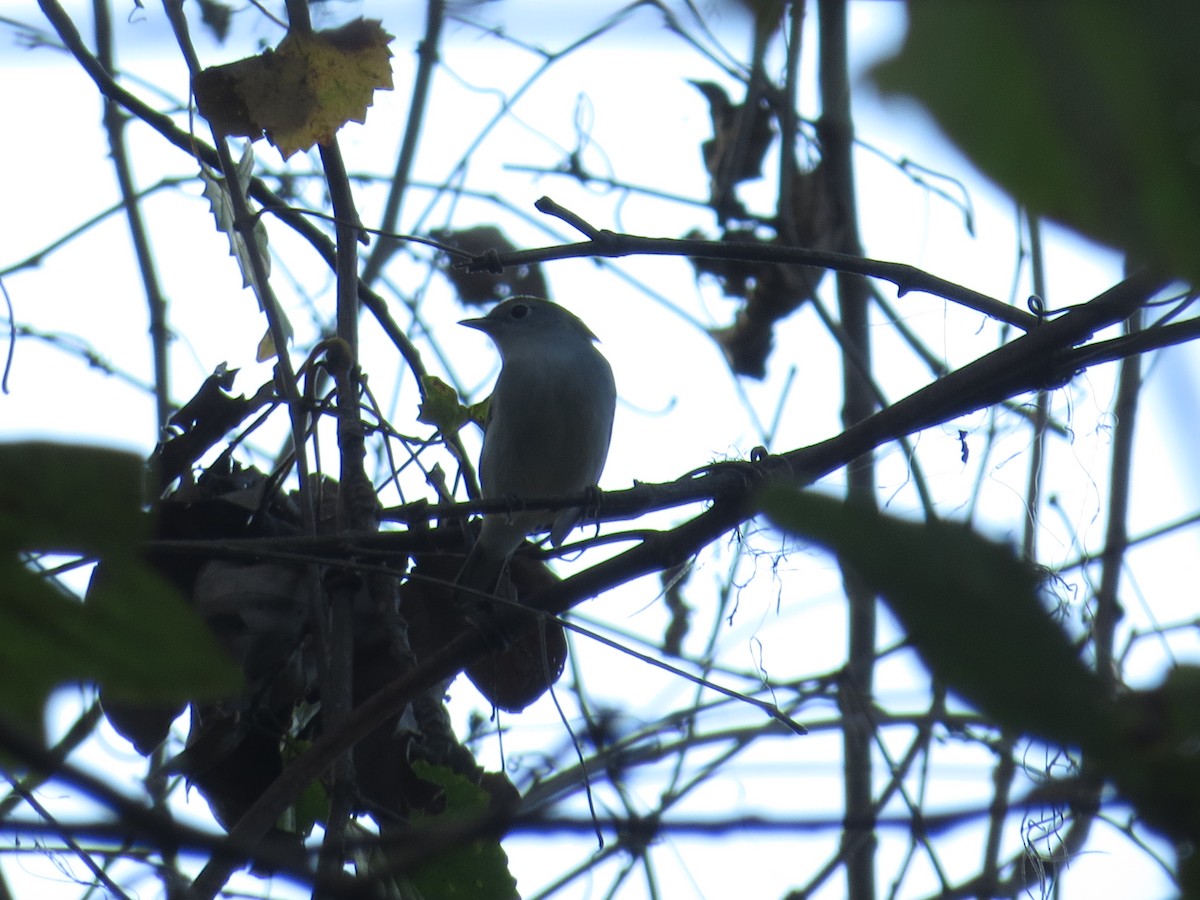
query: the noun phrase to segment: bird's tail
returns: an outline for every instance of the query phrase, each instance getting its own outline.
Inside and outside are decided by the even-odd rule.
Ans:
[[[490,553],[485,541],[477,540],[472,547],[461,570],[460,570],[455,582],[461,596],[472,601],[481,599],[480,595],[493,593],[500,579],[507,556]]]

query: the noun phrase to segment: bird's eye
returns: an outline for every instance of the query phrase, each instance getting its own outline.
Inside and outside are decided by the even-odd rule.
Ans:
[[[509,311],[510,317],[515,320],[519,320],[524,318],[530,313],[531,309],[529,305],[523,303],[519,303],[512,306]]]

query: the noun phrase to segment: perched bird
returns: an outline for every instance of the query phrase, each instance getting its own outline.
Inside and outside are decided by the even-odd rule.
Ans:
[[[566,497],[596,486],[608,454],[617,395],[611,367],[595,346],[597,338],[578,317],[548,300],[515,296],[494,307],[486,317],[464,320],[460,324],[482,331],[495,343],[503,363],[490,402],[479,468],[482,495],[484,499]],[[480,533],[458,577],[459,586],[488,593],[494,589],[509,557],[529,534],[548,529],[553,546],[559,546],[583,512],[578,507],[561,510],[529,510],[485,515]]]

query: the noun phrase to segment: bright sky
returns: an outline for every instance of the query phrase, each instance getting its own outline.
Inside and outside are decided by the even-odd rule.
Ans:
[[[780,325],[767,379],[737,382],[703,328],[727,324],[737,307],[710,284],[696,282],[685,260],[629,258],[612,267],[577,260],[547,266],[553,296],[589,322],[616,372],[621,401],[603,488],[668,480],[715,459],[746,456],[778,418],[770,450],[792,449],[836,434],[840,404],[837,350],[809,307]],[[656,237],[715,228],[709,211],[512,170],[514,166],[555,168],[584,133],[583,161],[592,170],[702,201],[707,185],[698,147],[710,130],[707,108],[687,79],[723,80],[719,71],[663,32],[654,13],[643,8],[610,36],[561,60],[470,156],[468,186],[503,198],[526,222],[485,200],[463,200],[453,212],[456,225],[503,221],[510,238],[527,247],[578,239],[531,208],[546,193],[598,226]],[[59,347],[29,339],[18,343],[7,395],[0,397],[0,438],[39,435],[116,444],[147,454],[155,441],[152,400],[138,386],[150,379],[145,307],[123,219],[109,218],[33,267],[3,276],[17,321],[54,335],[77,335],[135,384],[102,374]],[[1002,299],[1029,294],[1027,266],[1014,288],[1019,240],[1012,206],[945,143],[918,110],[903,104],[881,105],[861,83],[856,98],[858,188],[864,244],[872,257],[907,262]],[[23,123],[20,139],[0,142],[1,193],[8,212],[0,271],[38,251],[118,199],[94,92],[79,69],[51,50],[26,51],[0,26],[0,121]],[[778,539],[754,526],[744,547],[723,540],[702,556],[691,584],[698,607],[690,640],[698,650],[713,630],[721,663],[735,673],[764,673],[775,684],[832,670],[843,662],[845,618],[837,567],[820,553],[796,547],[774,568]],[[193,183],[145,200],[159,273],[171,304],[173,393],[180,402],[223,360],[243,370],[236,389],[251,393],[270,373],[252,360],[265,325]],[[449,28],[402,229],[419,233],[449,222],[447,201],[427,188],[444,183],[497,107],[496,88],[511,92],[534,68],[533,59],[461,26]],[[836,818],[840,809],[838,732],[820,730],[837,711],[814,706],[803,713],[813,735],[766,740],[682,805],[681,816],[750,814]],[[837,831],[801,840],[792,835],[669,839],[653,854],[659,884],[670,897],[782,896],[830,853]],[[914,438],[943,516],[962,515],[981,484],[977,523],[999,538],[1020,539],[1029,432],[1007,426],[990,456],[982,457],[988,420],[980,413]],[[1112,367],[1091,370],[1056,402],[1075,430],[1072,443],[1054,442],[1047,466],[1046,489],[1058,495],[1062,521],[1048,522],[1041,549],[1050,566],[1078,556],[1073,534],[1094,548],[1103,533]],[[1160,413],[1196,407],[1194,354],[1162,353],[1149,371],[1131,530],[1137,533],[1196,510],[1200,492],[1190,460],[1195,417]],[[318,7],[318,28],[360,15],[380,18],[393,35],[395,92],[379,94],[364,126],[347,126],[340,138],[350,172],[390,173],[404,124],[422,18],[419,4],[347,1]],[[573,657],[597,702],[610,704],[624,730],[696,702],[691,684],[604,647],[577,640]],[[429,367],[481,399],[497,367],[484,337],[455,325],[466,313],[436,275],[420,298]],[[1063,882],[1063,897],[1169,895],[1156,864],[1103,823]],[[145,94],[185,95],[186,79],[159,6],[118,3],[118,59]],[[887,293],[903,320],[955,366],[995,346],[997,329],[933,297]],[[1048,226],[1047,304],[1057,307],[1086,300],[1120,278],[1118,258]],[[1145,546],[1132,557],[1131,581],[1148,599],[1127,604],[1132,627],[1195,614],[1169,607],[1181,559],[1196,558],[1195,538],[1183,536]],[[581,607],[580,617],[644,651],[660,642],[666,619],[656,580],[645,579]],[[330,275],[279,223],[268,221],[278,287],[303,340],[313,329],[295,283],[317,296],[323,317],[333,309]],[[519,717],[505,717],[504,757],[517,783],[546,756],[570,764],[568,740],[553,704],[547,698]],[[583,834],[564,838],[512,837],[504,843],[523,891],[529,896],[596,849]],[[563,46],[580,33],[583,17],[573,5],[511,0],[483,12],[512,35],[549,47]],[[949,741],[935,751],[942,768],[927,790],[930,804],[958,808],[990,797],[989,757]],[[363,326],[362,362],[374,391],[402,431],[418,433],[412,381],[397,380],[395,352],[369,322]],[[851,41],[858,73],[900,39],[904,13],[900,4],[854,4]],[[140,186],[195,174],[195,163],[136,124],[128,130]],[[961,211],[907,180],[892,163],[903,156],[964,182],[974,208],[975,235],[965,233]],[[879,377],[893,400],[929,380],[878,315]],[[0,859],[9,882],[48,897],[80,895],[45,858]],[[906,658],[879,667],[880,698],[888,708],[923,709],[925,685]],[[101,772],[124,771],[132,793],[143,761],[106,727],[84,758]],[[898,512],[917,508],[904,457],[890,446],[881,452],[880,497]],[[281,36],[262,25],[239,32],[237,46],[219,47],[198,31],[197,47],[205,64],[232,61]],[[981,831],[965,827],[956,842],[942,845],[950,877],[964,877],[978,865]],[[1129,657],[1130,677],[1153,682],[1164,666],[1163,646],[1143,641]],[[724,703],[701,720],[709,730],[758,725],[761,713]],[[569,887],[561,897],[603,896],[623,861],[616,859]],[[649,809],[667,777],[665,764],[641,768],[630,782]],[[387,275],[411,297],[426,277],[421,266],[398,256]],[[461,678],[453,687],[452,711],[460,725],[485,705]],[[717,28],[734,53],[744,53],[746,28],[728,5]],[[884,834],[879,871],[897,872],[908,835]],[[802,112],[813,114],[814,21],[809,19]],[[919,861],[900,895],[917,897],[934,883]],[[4,17],[39,24],[35,3],[6,3]],[[385,195],[363,187],[359,210],[373,224]],[[1175,653],[1197,658],[1196,638],[1182,632],[1172,638]],[[68,725],[77,710],[77,694],[55,708],[56,727]],[[648,896],[644,874],[619,888],[621,898]],[[747,189],[748,205],[769,208],[770,185]],[[500,747],[493,738],[480,747],[480,762],[498,767]],[[964,467],[958,452],[961,427],[979,456]],[[278,169],[278,154],[263,142],[254,148],[262,166]],[[86,36],[90,4],[67,4]],[[693,769],[717,751],[701,746],[687,757]],[[752,681],[722,674],[722,683],[752,692]],[[835,878],[816,896],[838,898],[844,883]],[[600,786],[598,805],[619,810],[611,790]],[[731,580],[737,586],[716,609],[717,588]],[[656,528],[681,520],[683,512],[654,516]],[[618,6],[588,5],[597,22]],[[279,447],[281,426],[259,445]],[[898,637],[885,620],[881,644]],[[194,795],[189,814],[206,815]],[[297,156],[294,172],[314,165]],[[578,797],[567,808],[587,814]]]

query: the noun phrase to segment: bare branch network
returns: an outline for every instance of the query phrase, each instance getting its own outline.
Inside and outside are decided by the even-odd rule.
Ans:
[[[1071,439],[1074,422],[1058,419],[1053,395],[1102,362],[1121,362],[1113,438],[1103,549],[1072,545],[1072,568],[1101,570],[1069,631],[1113,695],[1120,695],[1124,655],[1156,639],[1173,665],[1167,631],[1192,632],[1191,620],[1119,637],[1122,565],[1135,541],[1126,532],[1140,355],[1200,338],[1200,318],[1182,317],[1196,298],[1159,270],[1139,269],[1097,295],[1047,303],[1038,217],[1021,212],[1017,274],[1034,289],[1024,309],[909,264],[871,258],[859,238],[846,2],[823,0],[761,9],[748,59],[724,49],[692,4],[630,3],[559,50],[546,50],[438,0],[429,2],[394,174],[352,175],[335,135],[312,153],[310,170],[286,163],[271,177],[242,172],[225,134],[153,107],[118,73],[108,1],[97,2],[95,50],[58,1],[38,0],[46,20],[99,95],[120,201],[0,270],[0,277],[30,276],[108,219],[124,215],[148,312],[152,376],[109,362],[88,340],[10,318],[12,338],[64,350],[153,398],[160,444],[150,469],[160,507],[210,476],[260,477],[233,505],[238,526],[279,513],[280,529],[140,541],[136,555],[189,570],[213,562],[284,569],[292,602],[271,628],[306,623],[276,642],[303,688],[277,723],[259,720],[271,690],[193,712],[187,745],[173,732],[146,755],[146,798],[134,798],[72,757],[103,720],[96,700],[57,746],[47,748],[0,714],[0,748],[26,772],[0,802],[0,831],[14,844],[36,840],[86,867],[88,882],[125,897],[111,861],[133,860],[173,897],[210,898],[234,889],[231,874],[249,861],[328,897],[380,897],[424,863],[476,842],[555,835],[578,839],[583,861],[561,863],[545,895],[615,860],[613,895],[643,865],[651,892],[669,895],[651,865],[660,841],[740,835],[820,838],[824,850],[790,874],[795,897],[811,895],[844,873],[847,896],[871,900],[889,878],[897,895],[918,858],[943,897],[1010,896],[1053,881],[1082,849],[1113,796],[1074,751],[1043,746],[959,705],[920,660],[915,713],[907,696],[889,709],[876,673],[913,653],[914,639],[880,629],[878,596],[846,560],[836,559],[844,656],[779,675],[754,629],[742,634],[750,663],[725,659],[718,637],[736,632],[740,569],[748,550],[766,493],[844,473],[849,501],[877,508],[883,495],[877,462],[892,443],[930,520],[939,517],[910,437],[983,410],[1008,410],[1030,434],[1021,559],[1038,565],[1039,513],[1052,504],[1042,483],[1048,434]],[[844,404],[828,438],[776,439],[772,425],[736,446],[764,445],[665,480],[579,495],[480,500],[471,457],[454,427],[414,437],[375,395],[360,350],[375,338],[398,375],[394,405],[431,400],[431,373],[443,372],[465,398],[478,386],[459,376],[430,324],[427,285],[465,272],[499,277],[564,260],[618,260],[635,256],[746,263],[743,285],[779,278],[752,301],[715,275],[725,297],[772,329],[803,307],[838,356],[823,385]],[[506,164],[506,171],[551,175],[712,214],[723,241],[619,232],[623,199],[607,214],[543,197],[531,206],[473,186],[467,165],[499,122],[519,121],[518,102],[561,63],[643,14],[745,97],[740,103],[714,82],[690,81],[707,103],[713,136],[697,150],[710,179],[708,200],[687,199],[589,171],[588,91],[580,89],[572,123],[575,147],[542,133],[564,156],[559,166]],[[174,408],[171,292],[160,287],[147,205],[188,180],[142,177],[122,135],[126,122],[229,190],[230,221],[216,228],[248,248],[271,226],[271,249],[238,260],[267,320],[273,372],[249,399],[230,397],[234,373],[221,365],[197,395],[215,403],[196,417]],[[611,555],[508,597],[482,598],[424,653],[413,650],[404,589],[426,587],[447,596],[476,515],[582,508],[576,539],[558,548],[525,544],[513,565],[602,549]],[[533,74],[496,91],[500,105],[439,185],[413,180],[437,72],[452,70],[443,46],[447,21],[533,60]],[[684,802],[726,773],[748,748],[794,736],[833,750],[837,803],[768,813],[698,815]],[[538,747],[538,761],[505,756],[519,728],[493,711],[452,725],[446,696],[452,679],[532,633],[542,639],[535,654],[563,729]],[[178,784],[222,763],[244,734],[265,735],[273,768],[226,809],[201,789],[225,835],[180,823],[171,810]],[[883,295],[888,284],[900,300],[922,292],[998,326],[999,345],[952,369]],[[693,693],[655,708],[603,708],[579,659],[592,650],[616,652]],[[547,237],[466,249],[430,225],[448,198],[447,226],[470,218],[458,205],[467,198]],[[450,822],[408,816],[437,808],[441,788],[412,767],[435,757],[477,787],[496,774],[486,811]],[[658,644],[603,618],[605,603],[581,604],[658,575],[655,613],[671,620]],[[931,808],[940,740],[980,753],[984,799]],[[920,386],[891,401],[872,339],[877,312],[918,362]],[[319,849],[297,828],[299,855],[269,841],[316,785],[323,791]],[[799,119],[805,13],[817,13],[819,118]],[[38,788],[50,779],[112,811],[109,819],[60,818],[38,800]],[[763,155],[777,135],[781,148],[774,210],[748,213],[738,185],[763,177]],[[732,560],[710,604],[684,595],[693,561],[729,549]],[[204,72],[182,0],[163,0],[184,75]],[[360,789],[370,741],[401,801],[389,807]],[[967,878],[940,851],[971,827],[982,846]],[[291,279],[313,337],[290,355],[292,308],[275,295]],[[353,663],[369,638],[386,651],[366,689]],[[309,2],[286,0],[288,35],[312,35]],[[357,204],[372,190],[387,194],[376,228],[364,226]],[[231,729],[197,752],[192,741],[210,712]],[[890,160],[914,185],[946,199],[920,165]],[[553,673],[546,638],[550,630],[575,642]],[[885,877],[881,840],[892,840],[905,859]],[[288,253],[314,258],[318,277],[290,271]],[[773,627],[799,606],[779,588]],[[706,636],[687,621],[704,605],[714,624]],[[1142,818],[1115,826],[1140,848]],[[743,373],[712,327],[732,379]],[[497,298],[459,293],[451,310]],[[389,282],[397,259],[421,268]],[[417,215],[414,186],[436,198]],[[242,610],[221,608],[212,619],[225,626]],[[255,445],[273,429],[276,454]],[[1044,771],[1024,758],[1045,748]],[[333,307],[311,286],[325,279]],[[79,562],[45,571],[48,583]],[[383,335],[361,325],[365,308]],[[212,754],[191,772],[186,757]],[[1196,521],[1186,516],[1152,535]],[[563,223],[584,239],[567,243]]]
[[[631,540],[635,546],[523,600],[524,607],[556,616],[635,578],[678,565],[754,516],[759,492],[770,483],[809,484],[887,442],[1006,399],[1061,383],[1072,374],[1060,361],[1094,333],[1124,319],[1153,300],[1169,281],[1144,272],[1052,320],[822,443],[780,454],[757,453],[752,460],[716,463],[677,481],[585,496],[591,521],[604,522],[633,519],[648,511],[703,503],[709,508],[671,531],[607,535],[605,541]],[[325,735],[295,761],[230,834],[231,846],[250,845],[292,803],[303,786],[321,775],[343,753],[420,694],[461,670],[494,647],[492,636],[468,631],[355,709],[338,732]],[[515,507],[505,502],[417,505],[384,512],[383,518],[409,524],[407,532],[340,536],[335,540],[254,542],[236,552],[268,556],[287,547],[293,554],[317,553],[327,563],[346,556],[359,558],[451,549],[462,538],[459,529],[413,530],[412,526],[476,512],[577,505],[581,498],[532,498]],[[525,613],[514,611],[507,620],[503,612],[493,624],[499,634],[523,621]],[[221,552],[221,545],[197,544],[193,548]]]

